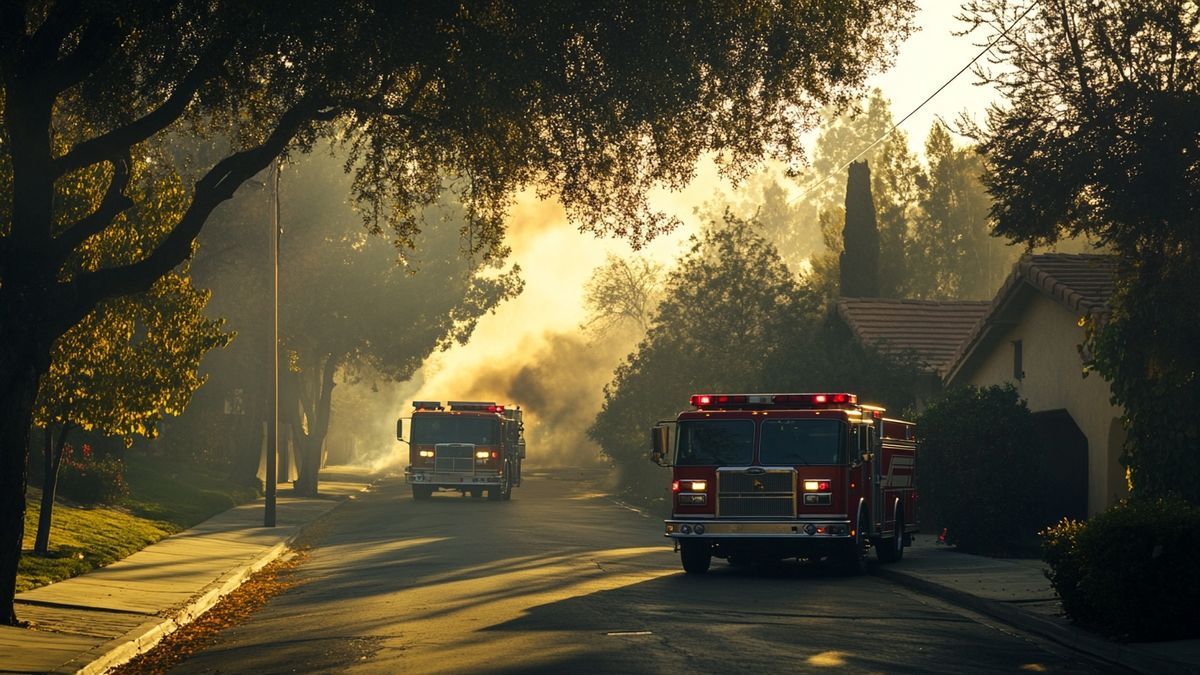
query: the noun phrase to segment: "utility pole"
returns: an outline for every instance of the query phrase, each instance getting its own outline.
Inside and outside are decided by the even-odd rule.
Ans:
[[[276,160],[272,165],[272,186],[273,198],[272,221],[272,262],[273,284],[273,338],[271,344],[271,354],[273,378],[272,383],[272,417],[268,432],[266,464],[264,527],[276,527],[276,499],[279,413],[279,296],[280,198],[279,193],[280,161]]]

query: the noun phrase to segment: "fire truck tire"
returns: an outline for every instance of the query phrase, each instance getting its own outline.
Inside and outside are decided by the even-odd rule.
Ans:
[[[483,497],[483,488],[473,488],[470,490],[470,494],[473,499],[478,499]]]
[[[488,501],[494,501],[509,500],[511,497],[511,485],[509,481],[509,472],[507,463],[501,473],[500,480],[500,486],[488,489]]]
[[[883,563],[894,563],[901,560],[904,553],[903,530],[904,526],[902,510],[897,507],[895,515],[895,521],[894,536],[880,540],[876,552],[878,560]]]
[[[415,500],[425,500],[431,498],[434,490],[432,486],[426,485],[412,485],[412,495]]]
[[[868,570],[868,540],[860,524],[867,522],[866,514],[860,509],[857,521],[859,525],[855,531],[855,538],[846,551],[845,556],[844,570],[847,575],[858,576],[866,574]]]
[[[712,554],[711,545],[705,541],[690,541],[686,540],[680,542],[680,552],[682,567],[687,574],[704,574],[710,569]]]

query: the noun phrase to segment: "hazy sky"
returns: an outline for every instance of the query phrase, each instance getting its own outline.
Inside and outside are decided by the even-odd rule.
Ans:
[[[406,414],[412,398],[449,400],[475,379],[475,373],[491,369],[498,363],[510,362],[515,367],[557,333],[574,332],[584,317],[582,302],[583,285],[609,252],[624,256],[633,252],[623,241],[600,240],[572,229],[558,204],[537,201],[530,193],[521,197],[508,222],[509,242],[513,248],[512,260],[522,267],[526,285],[522,295],[481,320],[470,344],[436,356],[426,365],[422,387],[401,387],[396,404]],[[921,29],[903,44],[895,67],[872,81],[891,101],[896,120],[911,111],[978,53],[981,36],[955,37],[949,33],[959,26],[953,18],[959,7],[955,0],[924,0],[916,20]],[[655,194],[653,205],[682,219],[687,225],[655,241],[642,252],[670,264],[695,227],[694,209],[712,197],[715,190],[733,191],[719,180],[711,166],[701,166],[696,180],[684,192]],[[919,152],[931,125],[938,115],[949,121],[964,109],[980,118],[992,96],[989,91],[972,85],[973,77],[968,71],[903,124],[913,150]]]

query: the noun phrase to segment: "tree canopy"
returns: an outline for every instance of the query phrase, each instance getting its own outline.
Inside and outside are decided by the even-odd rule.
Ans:
[[[804,128],[823,105],[847,102],[909,32],[912,0],[822,3],[790,1],[663,3],[481,2],[441,3],[295,0],[224,4],[201,0],[90,2],[41,0],[0,4],[0,162],[12,167],[13,187],[0,198],[0,468],[0,614],[4,624],[17,621],[11,608],[24,502],[26,440],[38,376],[48,368],[51,343],[106,299],[145,290],[188,257],[194,240],[213,209],[283,152],[308,150],[320,138],[336,138],[350,149],[354,190],[370,228],[392,227],[396,240],[410,246],[420,226],[419,209],[438,199],[448,179],[474,225],[481,249],[499,240],[504,214],[516,189],[529,185],[560,198],[576,225],[628,237],[635,245],[672,222],[646,205],[645,193],[652,185],[680,186],[689,179],[700,154],[712,150],[727,173],[738,176],[763,155],[796,156]],[[117,225],[119,215],[139,204],[128,188],[137,181],[126,167],[132,158],[164,145],[172,132],[211,136],[216,132],[230,140],[228,150],[209,162],[183,157],[155,165],[181,177],[183,208],[134,260],[63,274],[64,267],[88,238]],[[105,196],[89,213],[63,214],[52,199],[57,180],[90,170]]]
[[[657,475],[646,461],[645,432],[656,420],[671,416],[685,405],[689,395],[699,390],[726,391],[753,389],[761,378],[766,359],[783,345],[782,336],[791,335],[797,324],[808,323],[816,307],[814,295],[804,292],[755,223],[729,216],[721,223],[714,223],[692,239],[691,247],[668,274],[661,301],[645,339],[616,371],[612,382],[605,387],[605,403],[588,434],[600,444],[605,454],[620,468],[625,485],[643,488],[654,483]]]

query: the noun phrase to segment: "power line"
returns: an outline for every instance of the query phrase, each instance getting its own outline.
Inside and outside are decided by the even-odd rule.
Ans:
[[[902,118],[860,152],[835,171],[829,173],[807,186],[801,194],[786,203],[790,205],[806,197],[815,189],[832,177],[846,171],[850,164],[859,159],[884,140],[971,67],[987,53],[1019,23],[1039,4],[1041,0],[1034,0],[1016,19],[974,57],[945,82]]]

